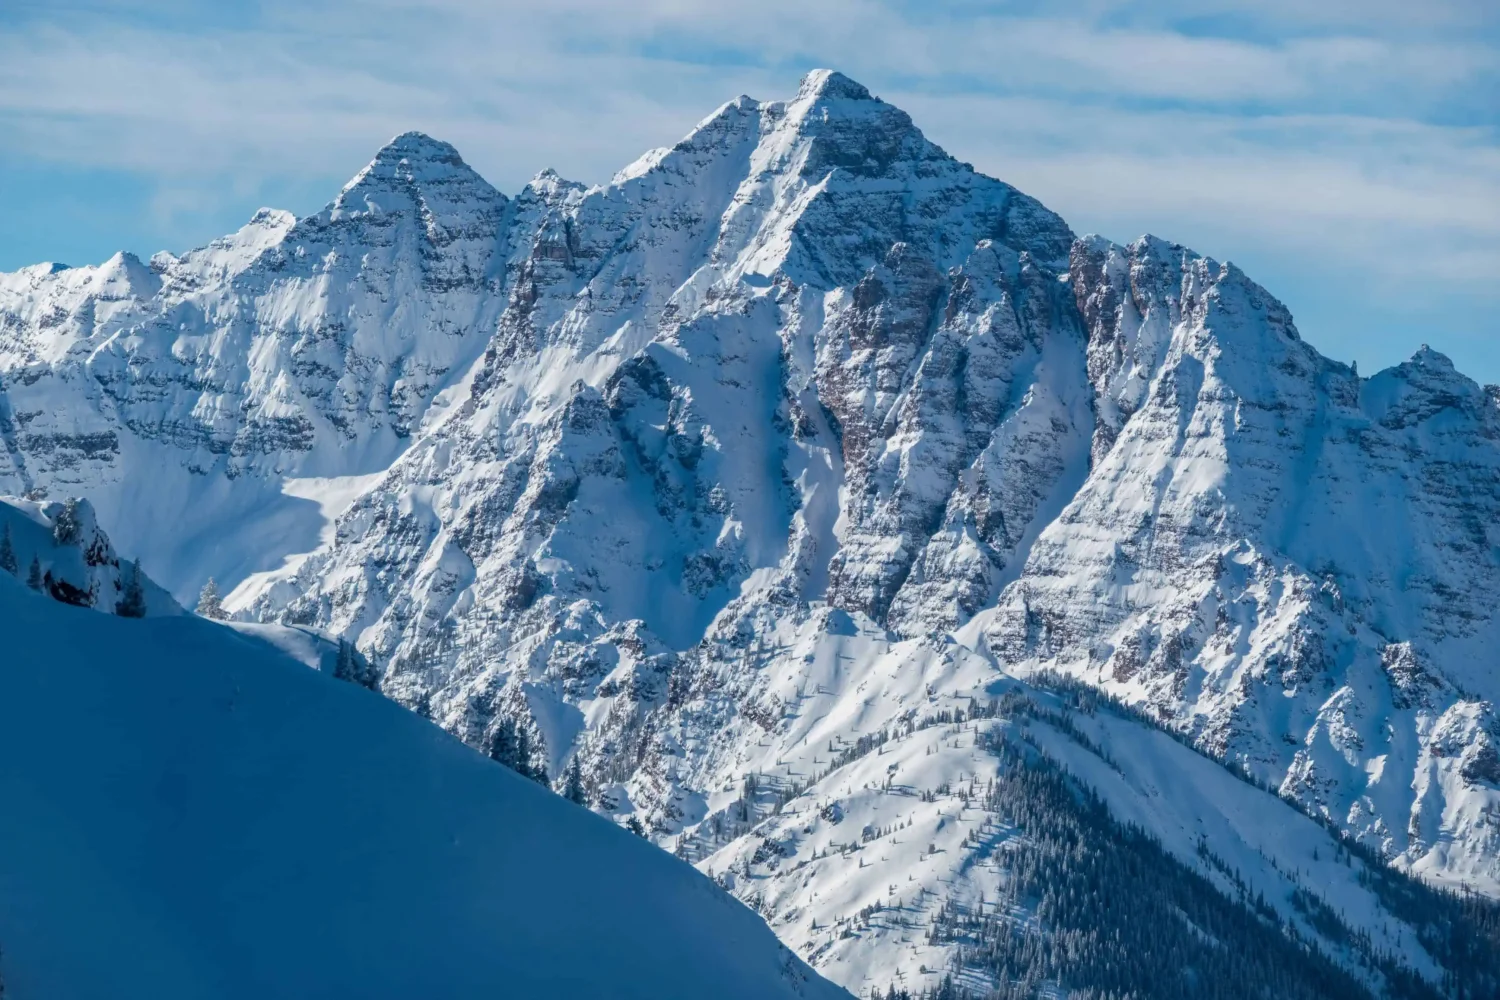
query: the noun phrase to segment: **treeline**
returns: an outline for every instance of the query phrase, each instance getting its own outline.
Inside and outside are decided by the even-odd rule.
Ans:
[[[987,788],[970,788],[965,800],[990,812],[990,824],[1014,827],[1021,835],[1006,838],[1004,895],[974,907],[948,900],[931,915],[927,942],[956,946],[952,972],[918,991],[892,984],[874,1000],[1030,1000],[1060,996],[1081,1000],[1337,1000],[1382,996],[1394,1000],[1492,1000],[1500,996],[1500,905],[1473,894],[1442,891],[1388,867],[1376,853],[1344,836],[1338,836],[1345,861],[1364,860],[1360,877],[1394,915],[1408,923],[1444,972],[1436,983],[1417,975],[1401,957],[1379,949],[1366,932],[1352,930],[1313,891],[1296,890],[1293,906],[1321,936],[1366,970],[1358,977],[1281,914],[1205,844],[1198,849],[1208,863],[1226,873],[1239,890],[1238,900],[1171,855],[1150,833],[1117,821],[1104,802],[1021,731],[994,726],[982,738],[1001,766]],[[1045,720],[1109,762],[1107,750],[1092,743],[1071,717],[1073,713],[1118,708],[1095,690],[1067,680],[1054,686],[1065,708],[1046,707],[1017,689],[969,716]],[[1120,712],[1160,729],[1136,711]],[[970,849],[987,850],[975,837]]]
[[[1372,995],[1357,979],[1279,920],[1264,899],[1231,900],[1203,876],[1178,861],[1144,831],[1117,822],[1103,801],[1038,750],[991,731],[985,738],[1001,767],[979,801],[997,820],[1021,831],[1008,845],[1006,895],[973,909],[948,901],[934,913],[928,939],[930,944],[957,944],[957,966],[985,974],[998,987],[980,993],[949,982],[927,989],[928,997],[1033,1000],[1061,983],[1076,997],[1113,1000],[1366,1000]]]
[[[1238,778],[1277,797],[1322,826],[1341,847],[1346,859],[1358,858],[1363,863],[1358,876],[1390,912],[1414,929],[1420,944],[1444,970],[1440,985],[1441,995],[1459,1000],[1495,1000],[1500,997],[1500,903],[1467,890],[1459,891],[1439,887],[1392,868],[1383,854],[1358,840],[1327,817],[1312,813],[1296,798],[1280,795],[1279,789],[1262,781],[1237,762],[1205,755],[1188,737],[1167,727],[1139,709],[1071,677],[1045,670],[1028,681],[1056,696],[1067,709],[1092,716],[1102,709],[1164,733],[1201,756],[1216,762]],[[1059,727],[1108,762],[1107,752],[1092,745],[1064,713],[1049,711],[1016,691],[1002,699],[1002,711],[1040,718]],[[1369,954],[1370,959],[1380,966],[1388,981],[1413,980],[1416,975],[1387,956]],[[1336,917],[1320,910],[1315,897],[1303,892],[1298,899],[1317,927]],[[1420,995],[1421,986],[1411,983],[1401,995]]]

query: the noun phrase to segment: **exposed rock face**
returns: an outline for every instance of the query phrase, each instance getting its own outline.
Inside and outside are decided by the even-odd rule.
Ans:
[[[400,136],[317,217],[262,212],[239,234],[190,254],[65,271],[41,265],[0,279],[0,488],[94,496],[105,523],[182,595],[209,576],[241,584],[230,602],[244,618],[314,625],[350,637],[384,671],[383,691],[482,747],[503,715],[521,722],[552,776],[577,754],[594,800],[712,868],[750,842],[724,843],[747,776],[827,764],[834,750],[985,693],[1002,673],[1061,670],[1138,704],[1213,756],[1234,761],[1406,867],[1500,891],[1494,704],[1500,697],[1500,390],[1476,386],[1433,351],[1365,380],[1303,342],[1286,308],[1236,269],[1149,237],[1127,246],[1074,234],[1040,203],[947,157],[900,112],[838,73],[814,72],[791,102],[731,101],[675,146],[653,152],[589,190],[544,171],[513,200],[494,192],[442,142]]]

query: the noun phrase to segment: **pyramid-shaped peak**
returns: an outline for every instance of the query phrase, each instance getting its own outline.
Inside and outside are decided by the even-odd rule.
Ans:
[[[121,250],[116,252],[105,262],[104,267],[113,268],[123,270],[135,268],[145,268],[137,254],[127,250]]]
[[[346,210],[394,211],[409,208],[413,197],[422,197],[431,212],[461,211],[472,203],[487,205],[505,200],[463,160],[454,146],[418,131],[408,131],[393,138],[378,151],[373,160],[349,181],[331,207],[336,213]]]
[[[436,161],[463,162],[456,148],[448,143],[434,138],[420,131],[407,131],[396,136],[383,146],[376,155],[375,162],[422,161]]]
[[[1424,344],[1406,361],[1377,373],[1368,380],[1364,399],[1373,414],[1388,427],[1412,426],[1450,408],[1467,412],[1476,417],[1483,417],[1493,398],[1487,390],[1460,372],[1446,355]]]
[[[160,287],[159,276],[132,252],[119,250],[95,270],[93,278],[96,289],[107,297],[133,295],[148,296],[155,293]]]
[[[802,80],[797,96],[787,104],[778,104],[770,107],[780,130],[808,138],[816,138],[827,147],[821,150],[813,166],[837,165],[849,168],[868,159],[890,162],[893,158],[947,160],[947,154],[926,141],[905,111],[875,97],[863,85],[833,70],[822,69],[809,72]]]
[[[345,189],[346,193],[357,188],[380,188],[395,183],[457,182],[488,186],[464,161],[454,146],[418,131],[408,131],[393,138],[378,151],[372,161],[352,179]]]
[[[876,100],[866,87],[837,71],[829,69],[814,69],[801,79],[797,100],[836,100],[871,101]]]

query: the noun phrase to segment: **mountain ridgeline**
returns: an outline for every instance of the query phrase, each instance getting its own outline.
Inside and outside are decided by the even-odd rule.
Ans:
[[[86,496],[115,543],[186,604],[213,578],[234,618],[314,630],[354,643],[366,681],[475,747],[677,852],[751,905],[822,974],[859,993],[1093,990],[1094,996],[1253,995],[1486,995],[1495,971],[1440,936],[1492,940],[1500,863],[1500,390],[1475,384],[1432,349],[1367,378],[1302,340],[1287,309],[1237,268],[1148,235],[1126,246],[1075,233],[1038,201],[949,157],[898,110],[839,73],[815,71],[790,101],[732,100],[674,146],[652,151],[593,188],[543,172],[513,198],[492,189],[449,145],[413,132],[394,139],[316,216],[262,210],[239,232],[190,253],[0,274],[0,489],[39,504]],[[1149,905],[1183,920],[1151,953],[1187,963],[1175,986],[1100,973],[1105,924],[1079,925],[1079,881],[1131,895],[1143,870],[1167,871]],[[1116,708],[1036,720],[1005,692],[1046,700],[1063,683],[1103,693]],[[1256,977],[1264,933],[1295,953],[1295,987]]]

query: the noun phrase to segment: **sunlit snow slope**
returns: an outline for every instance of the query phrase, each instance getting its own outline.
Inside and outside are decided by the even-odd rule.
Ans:
[[[127,620],[49,601],[0,572],[0,762],[0,977],[16,1000],[263,997],[834,998],[842,995],[787,952],[757,917],[688,866],[474,753],[444,733],[376,695],[315,673],[260,641],[193,617]]]

